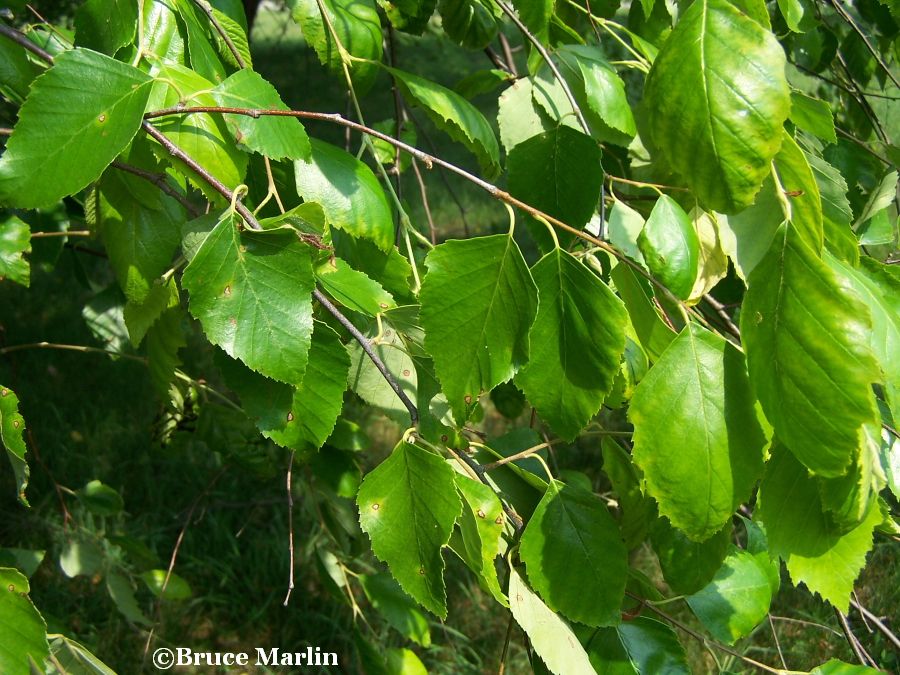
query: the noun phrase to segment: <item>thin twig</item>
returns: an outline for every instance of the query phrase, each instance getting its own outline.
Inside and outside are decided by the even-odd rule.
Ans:
[[[514,58],[513,53],[506,35],[501,30],[498,34],[498,40],[504,53],[504,58],[508,66],[509,70],[514,77],[518,77],[518,73]]]
[[[466,454],[466,452],[447,446],[448,450],[469,469],[472,471],[481,482],[497,492],[496,488],[491,484],[486,475],[485,467],[480,464]],[[517,534],[521,532],[524,528],[524,523],[521,517],[504,499],[500,499],[501,505],[507,516],[513,524]]]
[[[892,632],[884,622],[870,611],[852,598],[849,603],[866,619],[876,626],[895,647],[896,649],[900,650],[900,639],[896,634]]]
[[[114,160],[110,166],[139,177],[151,183],[163,192],[177,201],[194,217],[197,217],[203,213],[196,205],[191,202],[169,182],[165,174],[147,171],[139,167],[127,163],[120,160]]]
[[[895,86],[900,87],[900,81],[894,74],[890,68],[883,60],[880,54],[873,46],[865,34],[856,23],[850,14],[844,10],[836,0],[830,0],[830,3],[839,15],[855,31],[877,63],[882,69]]]
[[[855,655],[864,666],[872,666],[878,669],[878,665],[866,651],[854,633],[853,633],[845,615],[836,608],[834,610],[845,637]]]
[[[429,228],[430,237],[433,244],[437,244],[437,239],[436,228],[431,211],[426,187],[424,179],[418,166],[418,162],[415,158],[411,158],[411,164],[420,190],[420,194]]]
[[[774,623],[770,614],[767,614],[767,618],[772,635],[775,646],[781,662],[783,667],[787,670],[787,666]]]
[[[552,439],[534,446],[515,454],[508,456],[496,461],[483,465],[484,470],[487,472],[512,462],[527,458],[543,449],[548,448],[555,444],[562,443],[563,439]]]
[[[785,673],[799,672],[775,668],[755,660],[705,636],[699,633],[659,608],[649,603],[643,598],[631,592],[626,590],[627,595],[677,628],[700,642],[704,645],[714,647],[719,650],[764,671],[778,675]]]
[[[672,303],[682,306],[682,302],[669,289],[637,263],[633,261],[609,243],[574,227],[526,203],[491,183],[451,163],[365,125],[349,120],[337,113],[325,113],[309,111],[241,108],[220,106],[199,106],[183,107],[178,106],[144,113],[145,120],[169,115],[201,113],[239,114],[256,118],[263,116],[276,116],[325,121],[340,125],[382,140],[402,149],[423,162],[427,168],[437,165],[453,172],[479,187],[495,198],[518,208],[598,247],[612,255],[656,286]],[[215,178],[204,172],[210,179],[221,185]],[[222,185],[225,194],[231,195],[230,191]],[[156,135],[162,136],[156,129],[151,127]],[[698,318],[703,318],[695,313]]]
[[[93,233],[87,230],[64,230],[62,231],[40,231],[31,233],[30,237],[34,239],[73,236],[74,237],[89,237],[93,236]]]
[[[183,162],[229,202],[234,201],[235,210],[243,219],[251,229],[261,230],[262,228],[256,218],[240,200],[233,200],[234,193],[180,148],[171,141],[161,132],[145,120],[141,123],[144,132],[161,144],[171,156]]]
[[[247,65],[228,34],[215,15],[211,5],[203,0],[193,0],[195,4],[205,13],[216,31],[223,40],[240,68],[245,69]]]
[[[591,136],[590,128],[567,82],[563,77],[547,50],[543,45],[530,31],[519,18],[513,9],[503,0],[494,0],[501,9],[512,21],[523,35],[528,39],[543,58],[556,79],[559,83],[574,112],[575,116],[586,135]]]
[[[293,505],[294,507],[292,492],[292,468],[295,454],[295,450],[291,450],[286,475],[286,485],[288,512],[288,526],[289,530],[288,534],[289,546],[289,579],[287,592],[283,602],[283,606],[287,607],[292,593],[295,586],[294,579],[294,562],[295,558],[293,528]]]
[[[143,363],[147,364],[147,359],[143,357],[90,346],[54,343],[44,341],[33,343],[21,344],[0,348],[0,355],[4,355],[15,352],[33,349],[44,349],[70,351],[85,353],[92,353],[108,355]]]
[[[708,293],[703,296],[703,300],[710,305],[724,324],[727,330],[739,341],[741,340],[740,328],[735,324],[729,315],[724,305]]]
[[[0,23],[0,34],[15,42],[27,50],[30,51],[47,63],[52,65],[53,61],[53,56],[30,40],[21,32]]]
[[[349,320],[317,287],[313,292],[314,297],[328,312],[332,314],[360,345],[365,352],[409,412],[413,425],[417,425],[419,416],[416,406],[402,389],[397,381],[372,347],[370,342]]]

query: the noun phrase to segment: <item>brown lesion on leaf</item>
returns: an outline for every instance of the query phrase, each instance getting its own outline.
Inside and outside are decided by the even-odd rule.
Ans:
[[[468,394],[464,396],[464,401],[466,405],[471,405],[473,398],[471,395]]]
[[[476,513],[477,516],[482,519],[486,518],[486,516],[485,512],[481,509],[479,508]]]
[[[404,369],[402,372],[403,377],[410,377],[411,373],[412,372],[408,369]]]
[[[101,125],[102,124],[106,122],[108,118],[106,113],[101,113],[98,117],[98,121]]]
[[[0,389],[0,397],[5,397],[9,394],[9,390],[5,388],[4,387],[1,391]]]
[[[230,297],[232,293],[231,287],[230,285],[226,285],[224,289],[223,294],[225,297]]]
[[[503,523],[503,519],[502,515],[498,515],[494,522],[498,525],[502,525]]]
[[[380,508],[380,504],[378,503],[374,503],[372,506],[372,510],[375,511],[379,510]]]
[[[419,574],[423,576],[425,575],[425,569],[424,567],[420,567],[418,571]]]
[[[294,416],[291,410],[288,414],[287,416],[287,420],[289,423],[293,421],[294,420]]]

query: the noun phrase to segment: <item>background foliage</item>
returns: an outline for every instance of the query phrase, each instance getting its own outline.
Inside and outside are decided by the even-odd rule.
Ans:
[[[295,0],[282,7],[199,0],[88,3],[8,6],[0,36],[3,154],[0,160],[0,431],[11,469],[2,475],[0,672],[103,672],[140,672],[157,646],[251,652],[257,646],[336,651],[344,670],[370,672],[861,672],[896,669],[898,590],[898,344],[898,7],[890,1],[722,0],[612,2]]]

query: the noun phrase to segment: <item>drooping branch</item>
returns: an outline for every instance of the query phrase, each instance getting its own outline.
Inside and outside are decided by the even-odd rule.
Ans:
[[[201,113],[214,113],[243,115],[257,119],[263,116],[277,116],[324,121],[337,124],[384,141],[403,150],[424,163],[426,167],[440,166],[458,175],[481,188],[494,198],[520,209],[536,218],[545,220],[554,226],[592,244],[610,254],[648,280],[662,292],[668,300],[679,306],[684,304],[673,293],[640,265],[629,258],[609,243],[574,227],[526,203],[491,183],[447,161],[423,151],[391,136],[359,123],[349,120],[337,113],[327,113],[293,110],[256,109],[219,106],[177,106],[145,113],[145,120],[171,115]],[[705,319],[691,309],[692,313],[705,324]]]
[[[413,425],[417,425],[419,416],[417,408],[402,389],[397,381],[372,347],[370,342],[349,320],[317,287],[313,293],[315,298],[328,312],[332,314],[360,345],[365,352],[409,412]]]
[[[590,135],[590,128],[567,82],[563,77],[547,50],[523,23],[513,9],[503,0],[494,0],[501,10],[507,15],[525,37],[532,44],[542,57],[559,83],[574,112],[577,119],[585,134]]]

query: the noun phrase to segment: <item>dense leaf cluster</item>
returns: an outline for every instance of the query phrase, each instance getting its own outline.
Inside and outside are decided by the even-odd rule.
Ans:
[[[658,591],[630,561],[630,553],[650,542],[670,592],[683,596],[712,644],[735,644],[764,620],[780,584],[780,566],[844,614],[876,533],[896,534],[900,476],[900,275],[897,270],[898,8],[892,1],[716,0],[579,3],[575,0],[290,0],[288,8],[321,62],[349,92],[353,115],[289,110],[274,87],[254,70],[241,4],[200,0],[87,1],[76,13],[74,34],[36,25],[0,35],[0,93],[19,110],[0,160],[0,278],[28,286],[32,237],[46,213],[63,213],[63,225],[81,221],[107,257],[118,287],[104,307],[87,308],[109,349],[145,360],[164,406],[174,418],[226,406],[335,487],[319,559],[356,611],[355,584],[403,635],[426,646],[431,637],[419,607],[446,618],[445,557],[455,555],[526,633],[536,658],[553,673],[686,672],[685,654]],[[509,207],[509,230],[441,242],[412,219],[391,175],[436,166],[457,173]],[[424,32],[478,50],[514,34],[525,48],[519,65],[488,49],[499,67],[469,74],[455,90],[395,66],[382,48],[386,31]],[[58,635],[49,642],[21,571],[2,568],[0,672],[18,673],[54,654],[93,659],[81,646]],[[373,468],[352,418],[360,401],[406,428],[389,457]],[[425,153],[401,129],[411,108],[471,154],[475,171]],[[29,469],[16,394],[1,388],[0,427],[24,507]],[[397,119],[387,133],[365,123],[364,94],[391,81],[397,90]],[[179,352],[198,335],[212,354],[227,392],[194,379]],[[131,622],[147,625],[126,567],[105,572],[109,595]],[[361,131],[359,153],[308,136],[310,119]],[[359,527],[391,575],[346,575],[361,553]],[[165,598],[190,595],[185,581],[151,569],[143,581]],[[492,406],[519,423],[506,437],[487,437],[477,423]],[[593,438],[593,472],[558,471],[558,461]],[[121,511],[119,495],[99,483],[80,493],[101,514]],[[392,672],[399,662],[366,647],[358,655],[370,672]],[[496,125],[467,98],[486,94],[498,100]],[[60,560],[66,575],[93,574],[75,551]],[[346,499],[355,500],[359,523],[346,518]]]

